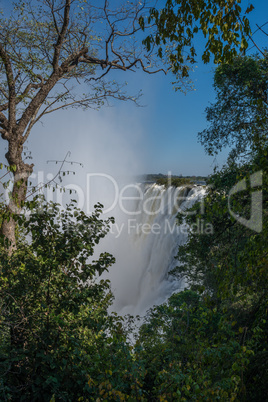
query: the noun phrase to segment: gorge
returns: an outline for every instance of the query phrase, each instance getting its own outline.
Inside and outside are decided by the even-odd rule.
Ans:
[[[111,280],[111,286],[115,299],[112,309],[122,315],[126,314],[141,315],[145,314],[147,309],[154,305],[163,303],[172,293],[184,288],[185,284],[183,278],[179,280],[169,277],[169,273],[179,262],[175,258],[179,246],[187,241],[187,234],[189,230],[211,230],[201,222],[197,222],[195,227],[189,228],[186,224],[178,225],[176,219],[178,214],[194,213],[186,210],[192,207],[194,203],[201,200],[206,190],[204,186],[196,185],[166,188],[155,183],[148,185],[137,185],[132,188],[132,197],[125,197],[125,204],[121,203],[115,216],[115,224],[111,226],[111,231],[103,247],[107,246],[116,259],[116,263],[105,277]],[[126,209],[126,199],[129,203]]]

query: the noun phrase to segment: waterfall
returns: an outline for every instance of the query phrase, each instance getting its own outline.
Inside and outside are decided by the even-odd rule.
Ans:
[[[179,226],[176,222],[176,217],[179,213],[184,214],[192,205],[203,197],[205,193],[205,188],[201,186],[166,187],[153,184],[149,186],[139,186],[139,196],[133,197],[131,205],[126,214],[126,207],[117,221],[118,223],[111,230],[114,241],[114,248],[112,252],[116,258],[116,263],[107,276],[111,281],[112,290],[115,296],[115,300],[112,309],[120,314],[144,315],[146,310],[156,304],[163,303],[173,292],[184,288],[184,280],[171,279],[168,272],[177,265],[178,261],[174,258],[177,253],[178,247],[186,242],[188,229],[185,224]]]

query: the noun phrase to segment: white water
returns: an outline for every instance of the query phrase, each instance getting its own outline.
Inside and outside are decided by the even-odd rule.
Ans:
[[[121,314],[144,315],[147,309],[163,302],[174,292],[183,289],[185,282],[172,279],[168,276],[168,272],[177,265],[178,261],[174,258],[180,245],[186,242],[188,229],[185,225],[177,226],[176,217],[178,213],[185,214],[186,210],[203,197],[205,190],[202,186],[186,187],[177,188],[173,187],[166,188],[154,184],[143,188],[138,199],[132,202],[131,213],[119,213],[116,220],[117,226],[112,227],[113,234],[109,236],[110,250],[116,258],[116,263],[107,276],[111,281],[111,287],[116,299],[111,309]]]

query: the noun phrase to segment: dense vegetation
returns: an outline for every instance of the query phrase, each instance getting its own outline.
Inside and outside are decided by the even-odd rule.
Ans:
[[[199,218],[213,225],[213,233],[209,235],[190,231],[188,243],[178,249],[178,266],[170,275],[185,275],[189,288],[171,296],[167,303],[150,309],[134,341],[130,342],[132,323],[131,318],[122,318],[106,312],[112,300],[109,283],[95,279],[115,261],[108,253],[100,255],[96,261],[92,261],[94,247],[108,231],[109,221],[100,220],[101,205],[97,205],[94,213],[90,218],[72,204],[63,212],[57,206],[36,200],[26,205],[31,215],[18,217],[17,250],[9,256],[2,238],[0,288],[1,293],[0,384],[0,399],[6,401],[127,401],[215,401],[266,401],[268,379],[267,368],[268,355],[267,330],[268,282],[267,171],[266,102],[255,98],[256,91],[252,92],[240,80],[233,82],[235,68],[250,66],[258,72],[258,66],[263,64],[262,58],[239,58],[234,66],[219,67],[216,72],[217,102],[222,102],[222,109],[218,108],[218,114],[231,113],[230,107],[225,108],[224,102],[230,105],[232,93],[227,97],[222,87],[233,85],[239,84],[247,94],[251,107],[259,109],[261,117],[262,136],[255,119],[248,131],[247,156],[239,145],[244,134],[239,132],[233,140],[234,149],[226,166],[210,177],[205,203],[205,212],[201,215],[199,205],[192,207],[196,214],[189,214],[186,219],[189,226]],[[241,180],[246,185],[236,193],[231,191]],[[262,215],[256,213],[256,208],[263,208]],[[256,194],[261,195],[262,203],[256,198]],[[219,82],[219,74],[225,74]],[[259,94],[267,93],[260,89]]]
[[[231,327],[236,340],[245,351],[245,360],[240,369],[240,389],[236,398],[240,400],[265,401],[268,389],[268,353],[267,332],[268,328],[267,317],[268,295],[267,289],[268,277],[268,224],[267,208],[268,194],[267,169],[268,165],[267,120],[267,89],[268,85],[266,64],[267,54],[262,57],[239,57],[233,65],[218,66],[215,76],[215,87],[217,91],[216,103],[207,109],[207,116],[211,126],[199,135],[210,154],[217,151],[227,143],[233,146],[226,166],[210,177],[208,190],[205,200],[205,213],[201,216],[196,209],[196,215],[189,215],[186,220],[190,225],[198,218],[212,224],[214,233],[210,236],[190,233],[187,244],[181,247],[178,252],[179,266],[173,274],[185,275],[190,288],[199,294],[210,311],[220,312],[221,320],[228,322]],[[228,342],[232,338],[226,338],[226,347]]]
[[[244,50],[247,46],[246,36],[250,33],[249,23],[240,6],[241,0],[214,0],[205,6],[204,0],[199,0],[190,5],[184,0],[168,1],[162,5],[163,9],[149,8],[152,4],[149,0],[133,1],[119,0],[115,2],[104,0],[97,6],[94,1],[84,0],[14,0],[10,6],[3,4],[5,13],[0,10],[0,127],[1,140],[6,141],[7,151],[5,155],[13,180],[10,201],[5,205],[10,214],[9,220],[4,219],[1,224],[1,231],[11,244],[11,250],[16,248],[16,225],[11,213],[20,210],[25,200],[28,187],[28,179],[33,171],[33,165],[24,159],[25,145],[34,126],[48,114],[56,112],[60,109],[79,107],[84,110],[91,108],[97,109],[108,104],[111,99],[138,101],[140,93],[129,95],[125,89],[125,78],[119,79],[127,72],[140,70],[148,74],[173,72],[174,86],[178,89],[185,91],[189,85],[188,77],[196,55],[194,39],[199,30],[206,37],[209,31],[206,47],[203,51],[203,61],[207,63],[212,53],[217,60],[225,61],[233,59],[239,48]],[[245,12],[250,12],[253,8],[249,6]]]
[[[111,219],[101,220],[102,205],[97,204],[92,215],[88,216],[72,202],[65,211],[58,205],[37,198],[25,203],[27,180],[33,166],[22,163],[23,142],[41,114],[60,100],[64,106],[76,100],[70,89],[51,98],[47,97],[56,81],[92,76],[100,66],[100,78],[112,69],[134,68],[130,53],[118,56],[112,45],[112,57],[104,59],[97,54],[87,55],[92,40],[87,15],[79,8],[79,15],[85,23],[83,30],[73,15],[75,23],[69,25],[71,0],[64,0],[57,9],[54,1],[39,1],[40,8],[49,5],[49,11],[41,21],[24,12],[31,2],[18,3],[19,20],[3,20],[1,38],[6,40],[3,47],[0,43],[2,108],[0,115],[1,136],[10,144],[7,159],[15,181],[9,209],[1,203],[0,224],[12,232],[10,237],[2,230],[0,245],[0,401],[7,401],[216,401],[265,402],[268,394],[267,287],[268,280],[267,173],[268,154],[267,131],[268,92],[267,53],[263,52],[261,56],[239,56],[230,64],[220,64],[215,73],[216,102],[207,109],[208,128],[198,135],[208,154],[215,154],[227,145],[232,147],[226,166],[210,177],[204,202],[205,208],[195,205],[191,214],[177,217],[179,222],[183,219],[191,226],[198,218],[213,225],[213,233],[205,234],[189,230],[188,243],[178,249],[178,266],[170,275],[183,275],[187,280],[187,289],[172,295],[167,302],[150,310],[137,334],[133,335],[133,318],[107,313],[113,298],[108,282],[98,277],[114,263],[114,257],[106,252],[95,257],[94,248],[108,232]],[[146,47],[158,45],[158,55],[163,58],[164,50],[176,41],[177,45],[167,56],[176,72],[186,77],[197,52],[192,46],[188,60],[182,58],[183,50],[192,43],[195,33],[200,30],[209,37],[203,59],[208,62],[210,52],[219,62],[232,60],[241,35],[241,48],[246,49],[243,27],[248,34],[248,20],[241,23],[239,1],[212,0],[206,8],[202,0],[192,1],[167,1],[163,13],[152,8],[150,19],[156,23],[157,34],[147,37]],[[95,85],[97,99],[87,98],[77,101],[85,108],[96,101],[98,105],[110,95],[121,98],[120,86],[111,93],[107,82],[100,93]],[[104,16],[111,32],[106,48],[121,32],[115,30],[110,18],[117,18],[117,14],[108,15],[105,1]],[[173,178],[173,185],[187,184],[184,178]],[[127,10],[122,8],[124,23],[129,16]],[[22,52],[14,52],[14,46],[21,46]],[[47,43],[49,38],[51,54],[47,54]],[[182,20],[188,28],[184,36]],[[139,7],[133,21],[138,22]],[[47,75],[47,65],[52,71],[51,77]],[[141,18],[139,22],[144,29],[145,19]],[[64,39],[73,46],[64,47]],[[161,176],[160,183],[165,184],[167,179]],[[13,75],[12,67],[19,72]]]
[[[164,185],[165,187],[172,186],[177,187],[189,184],[193,184],[191,180],[187,178],[174,177],[168,178],[165,177],[157,179],[156,184],[160,185]]]
[[[140,177],[139,179],[143,182],[155,183],[167,187],[171,186],[178,187],[189,184],[202,183],[206,183],[207,179],[207,177],[201,176],[189,176],[183,177],[181,174],[180,176],[174,175],[166,175],[162,174],[158,173],[160,174],[148,174]]]

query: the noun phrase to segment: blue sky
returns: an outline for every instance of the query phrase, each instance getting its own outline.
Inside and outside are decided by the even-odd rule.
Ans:
[[[148,163],[147,171],[158,172],[164,173],[170,170],[175,174],[192,175],[204,175],[212,173],[215,163],[221,165],[226,160],[227,150],[218,155],[216,160],[212,157],[206,155],[203,148],[197,141],[197,133],[207,127],[205,109],[214,99],[215,94],[212,86],[213,82],[213,73],[215,68],[214,64],[204,65],[200,60],[191,76],[195,85],[195,91],[189,92],[185,95],[179,92],[174,92],[170,83],[170,77],[164,77],[156,76],[148,80],[147,87],[145,84],[144,95],[145,103],[148,105],[144,111],[139,111],[139,115],[144,119],[144,123],[146,127],[146,155]],[[255,30],[255,24],[261,25],[268,20],[268,2],[265,0],[252,0],[255,8],[249,16],[252,23],[252,29]],[[258,33],[254,35],[258,44],[264,47],[268,42],[264,34]],[[243,0],[242,4],[246,6],[251,2]],[[250,52],[256,52],[252,48]],[[253,46],[249,45],[249,49]]]
[[[116,102],[113,107],[107,108],[97,111],[90,110],[85,112],[77,110],[61,111],[45,118],[42,125],[37,125],[33,130],[29,140],[28,146],[32,153],[37,170],[43,169],[50,170],[46,160],[55,159],[62,159],[68,151],[72,152],[72,159],[84,163],[84,172],[114,172],[118,174],[165,173],[188,175],[206,175],[211,174],[216,163],[220,165],[226,160],[227,151],[217,157],[217,161],[206,155],[203,148],[197,141],[197,133],[206,128],[205,107],[214,100],[213,81],[213,64],[207,65],[198,62],[196,70],[191,75],[195,85],[195,91],[189,92],[185,95],[172,89],[172,76],[167,77],[160,73],[156,75],[150,76],[140,72],[127,75],[130,90],[142,89],[143,93],[142,103],[144,107],[137,107],[131,103]],[[255,10],[250,14],[253,30],[256,23],[260,25],[266,22],[268,18],[268,0],[252,0]],[[258,43],[263,47],[267,38],[262,34],[255,35]],[[243,5],[247,6],[249,2],[244,0]]]

